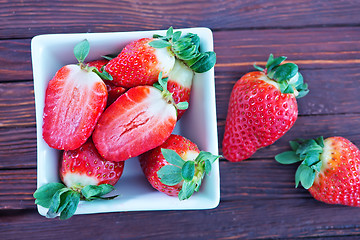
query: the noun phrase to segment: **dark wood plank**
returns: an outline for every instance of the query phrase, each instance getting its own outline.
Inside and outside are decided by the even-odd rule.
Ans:
[[[0,83],[0,127],[23,127],[34,126],[36,121],[35,118],[35,105],[34,90],[34,86],[32,81],[28,81],[24,82],[14,82]]]
[[[66,221],[60,221],[56,219],[47,219],[38,215],[35,210],[25,211],[3,212],[0,219],[0,226],[2,239],[22,239],[26,236],[35,239],[59,239],[59,232],[62,239],[91,239],[95,236],[99,239],[181,239],[188,235],[195,239],[257,239],[284,238],[288,239],[330,237],[351,237],[356,240],[360,235],[357,219],[360,217],[360,209],[338,206],[327,205],[308,199],[295,200],[291,199],[261,199],[256,201],[250,200],[244,200],[225,202],[221,202],[217,208],[212,210],[187,211],[130,212],[84,215],[77,215]],[[21,234],[18,233],[21,228]],[[73,233],[76,228],[76,234]]]
[[[37,1],[33,0],[21,1],[8,1],[2,0],[0,12],[3,27],[0,27],[0,38],[18,38],[31,37],[38,34],[53,33],[97,32],[143,30],[167,28],[171,25],[178,28],[183,27],[206,26],[215,29],[238,29],[286,27],[288,28],[309,26],[340,25],[359,23],[358,13],[360,9],[358,2],[353,0],[342,1],[330,0],[325,2],[306,0],[294,3],[284,0],[274,1],[260,0],[252,1],[248,0],[242,1],[208,1],[204,0],[184,2],[179,0],[175,0],[163,2],[149,2],[145,0],[107,1],[82,0],[74,2],[70,1]]]
[[[253,65],[256,61],[259,64],[264,64],[271,52],[277,56],[282,55],[286,55],[288,59],[297,63],[301,70],[314,69],[329,69],[333,70],[343,68],[358,68],[360,64],[359,56],[360,52],[360,27],[336,27],[334,28],[313,28],[280,30],[282,29],[260,30],[228,31],[222,31],[214,32],[214,44],[217,55],[217,62],[215,69],[217,74],[225,72],[232,75],[236,78],[240,77],[243,73],[254,70]],[[32,79],[32,74],[30,48],[30,39],[22,40],[0,40],[0,81],[8,81],[27,80]],[[236,80],[225,78],[224,81]]]

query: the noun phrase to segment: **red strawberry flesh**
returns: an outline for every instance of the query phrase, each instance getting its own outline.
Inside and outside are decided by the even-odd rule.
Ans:
[[[99,120],[93,135],[93,140],[98,151],[105,159],[113,161],[124,161],[128,159],[139,155],[162,144],[170,135],[176,124],[176,110],[174,106],[164,100],[161,92],[157,89],[151,86],[139,86],[129,89],[126,93],[122,95],[111,105],[107,108]]]
[[[82,69],[77,65],[67,65],[60,69],[49,83],[46,90],[44,114],[43,117],[43,137],[50,147],[57,149],[70,150],[80,147],[90,136],[99,118],[105,107],[107,98],[106,86],[102,80],[94,73]]]

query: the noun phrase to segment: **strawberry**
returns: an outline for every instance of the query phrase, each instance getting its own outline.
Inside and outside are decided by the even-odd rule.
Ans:
[[[181,136],[172,134],[163,144],[139,156],[139,159],[141,167],[149,183],[156,189],[170,196],[178,196],[180,200],[188,199],[194,192],[199,190],[202,181],[205,175],[210,173],[211,169],[211,164],[220,157],[207,152],[200,152],[196,144]]]
[[[330,137],[324,140],[322,136],[316,139],[293,141],[289,142],[293,150],[276,155],[275,159],[280,163],[285,164],[289,164],[302,161],[297,170],[295,178],[296,188],[301,181],[302,186],[309,191],[314,198],[320,201],[330,204],[339,204],[360,207],[360,187],[359,183],[360,179],[360,151],[352,142],[342,137]]]
[[[106,86],[108,95],[107,102],[107,106],[111,105],[118,97],[126,91],[126,89],[122,87],[117,86],[112,83],[112,79],[110,80],[103,80]],[[87,63],[87,66],[91,67],[95,67],[99,73],[104,73],[104,71],[105,65],[110,61],[107,59],[98,59],[100,60],[95,60]]]
[[[151,85],[155,83],[160,72],[162,72],[163,76],[168,76],[175,63],[175,57],[181,60],[197,73],[206,72],[214,66],[216,59],[215,52],[200,53],[199,48],[199,43],[200,39],[197,35],[189,33],[182,37],[180,31],[174,32],[171,26],[166,33],[166,36],[154,35],[153,38],[143,38],[132,42],[125,46],[118,56],[113,59],[106,65],[105,70],[113,77],[115,86],[116,85],[128,88],[141,85]]]
[[[111,197],[101,197],[115,189],[114,186],[118,181],[122,174],[124,166],[124,162],[114,163],[103,159],[97,151],[91,139],[90,139],[78,149],[65,151],[63,153],[60,165],[60,177],[63,183],[49,183],[41,187],[35,191],[34,196],[36,199],[35,203],[49,209],[46,217],[53,218],[60,214],[60,219],[66,219],[71,217],[75,212],[78,204],[80,200],[92,201],[98,199],[112,199],[117,196]]]
[[[175,104],[170,94],[167,90],[167,78],[163,79],[160,73],[159,81],[162,91],[152,86],[138,86],[130,89],[105,110],[98,122],[93,133],[93,140],[95,145],[99,152],[105,159],[113,161],[124,161],[132,157],[135,157],[147,151],[160,145],[169,137],[175,126],[176,122],[176,112],[177,108],[183,109],[187,108],[187,103],[183,103]]]
[[[176,59],[174,67],[170,73],[168,79],[168,85],[167,90],[171,93],[175,103],[184,102],[189,102],[193,76],[194,76],[194,72],[181,61],[177,59]],[[178,110],[178,117],[177,117],[179,120],[186,110]]]
[[[90,136],[98,119],[103,111],[105,107],[107,99],[107,93],[105,84],[99,76],[93,71],[94,69],[86,66],[83,62],[89,51],[89,43],[85,40],[74,47],[74,53],[79,62],[78,66],[74,64],[63,66],[55,75],[48,85],[46,90],[44,111],[43,118],[43,137],[49,146],[56,149],[72,150],[81,146]]]
[[[298,71],[298,67],[293,63],[280,64],[287,58],[285,57],[274,58],[271,53],[265,69],[255,66],[259,71],[247,73],[236,82],[231,94],[229,103],[224,136],[222,144],[224,157],[230,161],[237,162],[248,158],[255,153],[257,149],[270,145],[286,133],[293,125],[297,119],[298,111],[296,98],[304,97],[308,92],[307,84],[304,84],[302,76]]]

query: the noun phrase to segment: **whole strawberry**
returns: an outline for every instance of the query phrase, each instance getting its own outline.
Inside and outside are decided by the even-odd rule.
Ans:
[[[83,63],[89,51],[89,44],[86,39],[74,47],[74,53],[79,62],[77,65],[73,64],[67,65],[61,68],[49,82],[46,90],[44,111],[43,118],[43,138],[50,147],[63,150],[71,150],[80,147],[90,136],[98,119],[106,106],[107,96],[106,86],[102,80],[98,75],[95,67],[89,67]]]
[[[167,89],[167,78],[162,78],[161,73],[159,76],[159,84],[156,88],[152,86],[138,86],[130,89],[106,109],[100,118],[96,126],[92,137],[95,145],[99,152],[105,159],[113,161],[124,161],[132,157],[135,157],[147,151],[160,145],[169,137],[175,126],[177,119],[177,109],[185,109],[189,106],[187,102],[183,102],[175,104],[170,92]]]
[[[195,72],[206,72],[214,66],[216,59],[215,52],[200,53],[199,48],[199,37],[194,34],[187,34],[181,38],[181,31],[174,32],[171,26],[165,36],[155,35],[151,38],[144,38],[131,42],[122,50],[118,56],[113,59],[106,65],[105,70],[113,77],[115,85],[127,88],[142,85],[151,85],[156,82],[161,71],[164,77],[168,76],[175,63],[175,58],[182,60],[186,64]]]
[[[360,170],[360,152],[358,148],[347,139],[340,137],[330,137],[324,140],[322,136],[316,139],[293,141],[289,142],[293,150],[279,154],[275,158],[279,163],[286,164],[290,164],[301,161],[295,176],[296,188],[300,182],[304,188],[307,189],[314,198],[320,201],[331,204],[339,204],[360,207],[360,187],[359,182]]]
[[[112,76],[110,75],[105,71],[104,72],[105,65],[110,61],[107,59],[98,59],[100,60],[96,60],[86,63],[88,67],[95,67],[97,71],[98,74],[103,77],[103,80],[106,86],[108,95],[107,102],[107,106],[111,105],[116,99],[126,91],[126,89],[122,87],[114,85],[113,82]]]
[[[220,157],[210,154],[212,153],[200,151],[194,143],[187,139],[179,135],[172,134],[162,145],[143,154],[139,158],[140,164],[145,175],[150,184],[156,189],[170,196],[178,196],[180,200],[188,199],[194,192],[199,190],[202,181],[205,175],[210,173],[211,169],[211,164]]]
[[[233,162],[237,162],[248,158],[255,153],[257,149],[270,145],[286,133],[293,125],[297,119],[298,111],[296,98],[304,97],[308,92],[307,84],[304,84],[302,76],[298,71],[297,65],[290,63],[281,64],[287,57],[274,58],[271,53],[265,69],[255,66],[259,71],[248,73],[238,80],[233,88],[230,98],[223,141],[223,154],[226,159]]]
[[[71,217],[75,212],[78,204],[80,200],[90,201],[98,199],[111,199],[115,197],[101,197],[113,190],[115,185],[121,176],[123,171],[124,166],[123,162],[114,163],[106,160],[100,156],[90,138],[84,145],[77,149],[73,150],[64,151],[61,161],[59,174],[61,179],[64,184],[60,183],[49,183],[41,187],[34,193],[35,203],[49,209],[46,217],[53,218],[60,214],[60,219],[66,219]]]

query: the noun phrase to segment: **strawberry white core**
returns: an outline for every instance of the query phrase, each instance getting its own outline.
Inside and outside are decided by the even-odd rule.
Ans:
[[[322,162],[321,172],[322,172],[329,167],[329,163],[332,157],[333,148],[332,146],[331,139],[325,139],[324,142],[323,152],[320,155],[320,159]]]
[[[175,62],[175,64],[169,75],[169,81],[171,80],[176,82],[178,83],[182,86],[186,88],[191,88],[192,84],[192,80],[194,75],[194,72],[180,60],[176,59]]]
[[[259,79],[264,81],[269,84],[273,85],[275,87],[279,90],[280,90],[280,87],[278,83],[273,80],[269,79],[265,73],[261,73],[263,74],[259,77]]]
[[[175,63],[175,59],[174,55],[170,49],[170,47],[165,47],[167,48],[157,48],[154,52],[155,55],[158,61],[159,70],[162,72],[163,72],[163,76],[167,76],[173,68]]]
[[[67,187],[79,186],[83,187],[89,185],[98,185],[98,181],[96,178],[87,176],[86,174],[67,173],[67,174],[63,176],[63,181]]]
[[[191,160],[195,160],[196,158],[199,154],[199,152],[190,150],[188,151],[187,151],[182,155],[181,156],[182,159],[186,161]]]

